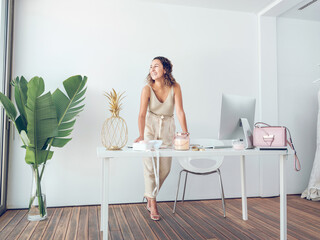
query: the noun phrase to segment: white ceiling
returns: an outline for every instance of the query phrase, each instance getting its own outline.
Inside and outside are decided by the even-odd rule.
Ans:
[[[171,4],[188,6],[197,7],[209,8],[225,10],[236,11],[251,12],[256,13],[260,11],[270,4],[271,3],[275,1],[276,0],[145,0],[143,1]]]
[[[310,5],[302,10],[298,10],[300,7],[312,1],[313,0],[304,0],[299,4],[291,9],[285,13],[280,16],[283,17],[294,18],[306,20],[319,21],[320,23],[320,0]]]
[[[179,5],[194,7],[199,7],[224,10],[257,13],[261,11],[269,5],[278,1],[276,0],[139,0],[144,1],[161,3]],[[296,6],[281,15],[281,17],[296,18],[315,21],[320,21],[320,0],[316,2],[308,7],[300,11],[297,9],[313,0],[304,0]],[[285,0],[290,1],[292,0]]]

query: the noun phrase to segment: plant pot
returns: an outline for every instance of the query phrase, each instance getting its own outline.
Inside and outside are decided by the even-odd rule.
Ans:
[[[30,164],[32,171],[32,185],[30,198],[29,203],[28,220],[31,221],[40,221],[46,219],[47,217],[46,195],[45,193],[43,174],[41,177],[42,170],[45,166],[45,164],[35,165],[37,164]]]

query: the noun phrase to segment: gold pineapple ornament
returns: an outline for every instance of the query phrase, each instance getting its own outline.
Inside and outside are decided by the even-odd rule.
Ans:
[[[108,98],[109,106],[109,110],[113,115],[105,121],[103,125],[101,134],[102,142],[103,146],[108,150],[119,150],[125,146],[128,140],[128,134],[127,125],[124,119],[121,117],[119,115],[122,105],[121,101],[123,100],[124,96],[123,97],[124,92],[120,94],[113,89],[108,93],[106,91],[104,95]]]

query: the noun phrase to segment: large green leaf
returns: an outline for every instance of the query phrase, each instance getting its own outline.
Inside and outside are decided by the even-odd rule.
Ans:
[[[52,141],[52,146],[57,147],[63,147],[67,142],[71,140],[71,138],[64,138],[71,134],[73,126],[75,122],[75,118],[83,109],[85,105],[79,106],[77,105],[84,100],[84,95],[86,91],[85,85],[87,81],[87,77],[85,75],[83,78],[79,75],[68,78],[68,79],[63,82],[64,87],[66,91],[67,95],[58,89],[52,94],[53,101],[55,105],[57,110],[58,126],[58,136]]]
[[[28,84],[28,88],[27,97],[28,95],[27,103],[26,112],[28,123],[27,130],[27,134],[30,141],[30,147],[34,147],[36,149],[42,149],[48,138],[54,137],[58,135],[57,126],[58,126],[57,119],[57,115],[55,106],[53,102],[51,93],[49,92],[41,96],[44,90],[44,83],[42,78],[34,77],[36,78],[32,78]]]
[[[13,121],[15,121],[17,114],[16,108],[15,107],[8,97],[4,95],[4,94],[0,92],[0,100],[1,104],[5,110],[6,113],[9,118]]]
[[[69,122],[63,123],[60,124],[59,129],[59,130],[63,131],[61,130],[66,130],[73,127],[76,121],[75,118],[74,120]]]
[[[52,145],[53,146],[62,148],[60,147],[62,147],[66,145],[71,139],[72,138],[54,138]]]
[[[86,83],[87,78],[85,75],[83,80],[80,75],[76,75],[69,78],[63,82],[64,87],[70,99],[71,99],[75,98],[77,94],[79,94],[81,90],[82,90]]]
[[[27,124],[25,120],[24,122],[22,115],[20,115],[16,120],[16,126],[19,133],[23,130],[27,132]]]
[[[21,76],[20,80],[18,77],[12,82],[14,87],[15,97],[15,101],[17,106],[20,113],[20,121],[21,121],[23,126],[25,126],[27,125],[26,114],[25,108],[27,103],[27,92],[28,88],[27,85],[28,83],[26,79],[22,76]]]
[[[20,136],[23,142],[25,147],[30,145],[30,140],[29,140],[27,135],[25,131],[23,129],[20,133]]]
[[[33,100],[36,97],[40,96],[44,91],[44,87],[45,88],[43,79],[40,77],[33,77],[27,85],[27,97],[29,100],[30,96]],[[32,89],[29,89],[30,88]]]
[[[43,150],[36,149],[31,147],[26,147],[26,151],[25,160],[27,164],[35,164],[39,165],[40,164],[46,162],[46,161],[51,159],[53,155],[53,151]]]

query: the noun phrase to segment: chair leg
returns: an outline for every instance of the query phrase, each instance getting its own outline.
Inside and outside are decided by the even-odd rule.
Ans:
[[[183,193],[182,202],[184,202],[185,192],[187,180],[188,172],[186,172],[185,179],[184,188]]]
[[[223,186],[222,182],[221,173],[219,169],[217,169],[217,172],[219,175],[220,189],[221,191],[222,205],[224,213],[224,217],[226,217],[225,202],[224,193]]]
[[[178,184],[176,194],[176,196],[173,209],[173,213],[175,213],[176,206],[178,194],[179,193],[179,189],[180,183],[181,175],[184,170],[181,170],[179,176]]]

